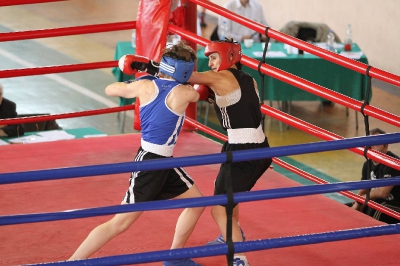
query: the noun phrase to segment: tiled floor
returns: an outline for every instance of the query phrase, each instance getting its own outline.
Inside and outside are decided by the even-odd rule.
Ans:
[[[0,79],[5,88],[5,96],[18,103],[18,113],[64,113],[104,108],[118,105],[118,99],[105,96],[104,89],[107,85],[115,81],[110,68],[97,70],[48,75]],[[136,20],[138,0],[121,0],[117,1],[105,0],[72,0],[51,3],[35,4],[19,6],[0,7],[0,30],[4,32],[39,29]],[[113,32],[31,40],[7,42],[0,43],[0,51],[1,69],[9,69],[113,60],[116,42],[130,40],[130,30]],[[362,115],[358,115],[360,126],[358,131],[355,126],[355,112],[351,110],[347,117],[345,107],[337,105],[322,108],[318,102],[292,102],[290,114],[344,137],[355,137],[365,135]],[[345,181],[358,180],[364,158],[348,151],[336,151],[290,157],[301,164],[303,169]],[[267,117],[265,121],[265,131],[270,141],[271,146],[280,146],[321,141],[294,128],[280,127],[279,122]],[[71,128],[92,126],[110,135],[121,134],[116,114],[59,120],[60,127]],[[386,86],[380,86],[384,89],[373,86],[372,105],[400,116],[399,95],[400,88],[388,86],[392,90],[390,94]],[[370,118],[370,127],[380,127],[388,132],[399,131],[396,127]],[[129,111],[124,133],[134,132],[132,128],[132,112]],[[203,36],[209,36],[215,20],[208,18],[208,27],[203,30]],[[395,144],[390,146],[395,153],[400,154],[400,144]],[[278,107],[275,101],[272,106]]]

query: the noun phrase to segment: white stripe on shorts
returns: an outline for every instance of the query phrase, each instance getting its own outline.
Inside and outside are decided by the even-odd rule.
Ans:
[[[132,171],[130,184],[128,190],[129,191],[125,197],[125,198],[129,197],[129,203],[135,203],[135,200],[133,188],[135,184],[135,179],[138,175],[140,171],[135,171],[137,172],[133,172]],[[142,161],[144,156],[147,154],[147,151],[142,150],[136,156],[134,161]],[[129,196],[128,194],[129,192]],[[126,200],[125,201],[126,203]]]
[[[190,178],[186,171],[182,168],[174,168],[174,170],[179,176],[182,181],[186,184],[189,189],[192,185],[186,177],[189,177]],[[182,172],[180,171],[181,169],[182,171]]]

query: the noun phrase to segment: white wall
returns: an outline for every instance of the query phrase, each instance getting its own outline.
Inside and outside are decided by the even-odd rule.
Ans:
[[[343,41],[348,23],[352,24],[353,42],[357,43],[367,57],[371,66],[399,75],[400,75],[400,0],[295,0],[258,0],[263,6],[267,21],[274,30],[278,30],[282,28],[285,23],[292,20],[300,21],[319,22],[325,23],[331,27],[339,36]],[[228,0],[209,0],[214,3],[222,6]]]

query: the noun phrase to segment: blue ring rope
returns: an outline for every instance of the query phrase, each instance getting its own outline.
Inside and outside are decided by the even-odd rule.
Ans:
[[[173,158],[158,159],[144,162],[133,162],[87,166],[41,170],[0,174],[0,184],[6,184],[31,181],[38,181],[91,176],[113,174],[128,172],[166,169],[179,167],[205,165],[206,164],[218,164],[226,162],[226,153],[213,154]],[[269,158],[310,153],[345,149],[363,146],[368,146],[384,144],[396,143],[400,142],[400,133],[392,133],[390,134],[385,134],[344,139],[340,140],[319,142],[278,147],[264,148],[233,152],[233,162],[236,162]]]
[[[236,252],[244,252],[296,246],[355,239],[365,237],[371,237],[385,235],[396,234],[400,233],[400,224],[387,225],[336,231],[285,237],[240,242],[234,243]],[[193,247],[187,248],[148,252],[137,254],[133,254],[113,256],[75,261],[61,262],[41,263],[40,265],[113,265],[145,263],[175,259],[190,258],[194,258],[227,254],[228,250],[227,244],[217,244],[219,245]]]
[[[0,216],[0,225],[7,225],[50,221],[82,218],[107,215],[118,213],[141,211],[162,210],[192,207],[199,207],[217,205],[225,205],[228,201],[226,195],[219,195],[215,196],[207,196],[199,198],[193,198],[170,200],[164,200],[131,204],[109,206],[86,209],[64,211],[58,212],[30,214],[24,214]],[[292,197],[320,194],[348,190],[386,186],[400,184],[400,177],[392,177],[392,178],[376,180],[368,180],[328,184],[313,185],[302,187],[294,187],[234,193],[234,203]]]

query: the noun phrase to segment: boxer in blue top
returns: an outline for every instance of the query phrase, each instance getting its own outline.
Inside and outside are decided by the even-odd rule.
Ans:
[[[197,58],[194,50],[181,42],[165,49],[159,67],[159,77],[147,76],[132,81],[115,83],[108,86],[105,91],[107,95],[128,98],[138,97],[140,104],[140,113],[142,133],[141,144],[134,161],[141,161],[171,157],[184,121],[186,109],[190,102],[196,102],[199,98],[199,94],[192,86],[185,84],[193,72]],[[203,195],[183,168],[175,168],[166,170],[148,171],[137,171],[132,173],[130,178],[129,187],[123,199],[122,204],[132,204],[140,202],[177,198],[188,198],[199,197]],[[112,219],[94,229],[80,246],[69,260],[74,260],[87,258],[98,250],[114,237],[128,229],[140,216],[142,212],[116,214]],[[183,248],[205,207],[198,208],[188,208],[183,211],[178,219],[174,238],[171,248]],[[119,66],[124,73],[132,75],[140,71],[144,71],[154,74],[158,72],[153,70],[159,65],[144,57],[133,55],[126,55],[120,59]],[[195,266],[199,264],[190,259],[184,259],[163,262],[164,266],[176,265]]]

